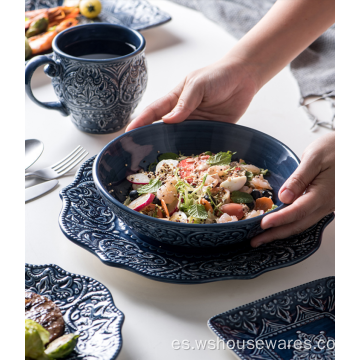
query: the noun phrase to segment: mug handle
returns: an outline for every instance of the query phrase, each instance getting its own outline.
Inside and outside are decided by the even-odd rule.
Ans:
[[[30,99],[35,103],[40,106],[46,109],[53,110],[57,110],[64,116],[68,116],[69,114],[68,110],[59,101],[55,102],[41,102],[35,98],[31,88],[31,79],[35,71],[38,67],[42,65],[49,64],[44,70],[47,75],[51,77],[54,77],[58,75],[61,66],[50,57],[45,55],[35,57],[29,61],[25,68],[25,90]]]

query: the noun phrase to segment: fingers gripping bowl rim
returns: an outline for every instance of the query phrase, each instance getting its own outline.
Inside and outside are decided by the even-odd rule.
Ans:
[[[228,124],[222,122],[202,120],[188,120],[178,124],[168,124],[160,123],[150,125],[130,131],[116,138],[106,145],[98,155],[93,166],[93,176],[95,184],[106,204],[128,225],[138,233],[169,245],[204,247],[210,247],[235,244],[248,240],[261,232],[260,223],[265,214],[239,222],[220,224],[187,224],[170,222],[148,216],[130,209],[121,203],[124,199],[115,198],[110,192],[112,188],[107,184],[124,181],[128,175],[136,173],[140,168],[146,169],[159,154],[167,152],[181,152],[189,155],[209,151],[217,152],[229,149],[237,152],[236,156],[247,159],[249,163],[255,163],[261,167],[269,169],[270,173],[269,181],[276,194],[282,185],[298,166],[300,162],[294,152],[281,142],[274,138],[259,131],[239,125]],[[277,199],[275,203],[279,206],[275,211],[279,211],[286,206]]]

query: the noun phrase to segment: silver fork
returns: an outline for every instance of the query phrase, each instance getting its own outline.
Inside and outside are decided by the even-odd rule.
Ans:
[[[25,173],[25,177],[32,177],[34,176],[46,180],[50,180],[55,179],[64,175],[72,169],[82,161],[89,153],[79,145],[79,146],[63,159],[49,167],[29,173]]]

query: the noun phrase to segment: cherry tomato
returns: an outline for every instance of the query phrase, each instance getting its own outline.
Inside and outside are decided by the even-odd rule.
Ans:
[[[181,178],[184,179],[186,178],[186,180],[188,183],[192,183],[192,178],[188,176],[190,176],[194,170],[194,162],[189,162],[185,161],[188,159],[184,159],[179,163],[180,175]]]

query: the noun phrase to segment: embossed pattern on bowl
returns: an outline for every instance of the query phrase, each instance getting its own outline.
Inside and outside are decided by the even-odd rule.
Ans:
[[[123,181],[126,177],[142,168],[146,169],[157,157],[159,153],[173,152],[177,153],[181,152],[186,155],[197,154],[209,150],[215,152],[231,150],[237,152],[237,156],[252,164],[270,170],[270,174],[267,178],[274,189],[274,194],[277,194],[281,186],[297,167],[299,163],[297,156],[285,145],[279,141],[265,134],[253,129],[242,126],[213,121],[197,120],[189,120],[179,124],[169,124],[159,123],[137,129],[124,134],[115,139],[103,148],[95,161],[93,175],[95,184],[104,200],[114,213],[139,234],[152,238],[161,243],[172,245],[188,247],[216,247],[245,242],[261,232],[260,222],[264,215],[243,221],[224,224],[187,224],[165,221],[144,215],[130,209],[122,204],[129,189],[129,183],[125,182],[120,194],[118,190],[115,197],[108,192],[113,188],[107,184]],[[285,206],[275,197],[275,203],[279,206],[278,211]]]
[[[94,157],[84,162],[78,171],[73,182],[61,191],[60,196],[63,202],[63,206],[59,216],[59,224],[62,231],[69,240],[89,251],[107,265],[126,269],[153,280],[175,283],[181,283],[194,284],[233,279],[249,279],[254,278],[266,272],[293,265],[302,261],[317,251],[321,243],[322,234],[325,228],[334,218],[334,214],[326,216],[316,224],[302,233],[295,236],[265,244],[258,248],[234,246],[220,252],[217,248],[205,248],[184,247],[180,248],[162,243],[156,245],[148,240],[144,241],[119,218],[110,209],[100,195],[94,184],[92,172]]]

